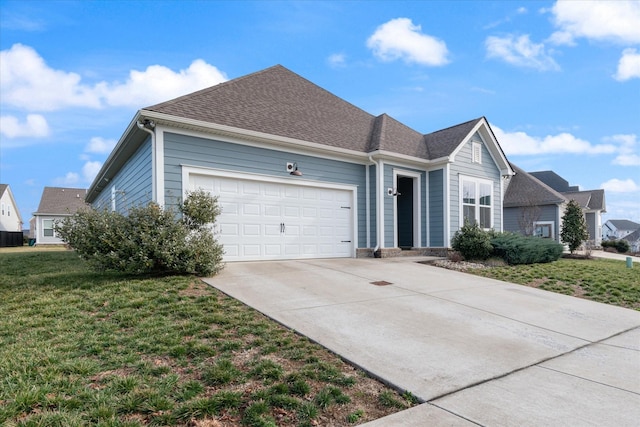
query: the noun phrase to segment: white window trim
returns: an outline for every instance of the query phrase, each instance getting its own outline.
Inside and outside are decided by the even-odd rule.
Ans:
[[[550,226],[551,230],[551,234],[549,238],[552,240],[555,240],[555,222],[553,221],[534,221],[533,226],[534,224],[534,234],[536,229],[539,226]]]
[[[490,220],[490,227],[484,230],[489,230],[494,228],[494,212],[496,200],[495,195],[494,183],[493,181],[481,178],[464,175],[459,175],[459,225],[460,227],[464,226],[464,198],[463,185],[465,181],[475,182],[476,188],[476,194],[479,194],[478,184],[486,184],[490,186],[491,190]],[[476,202],[475,206],[476,210],[476,218],[480,219],[479,210],[479,202],[480,198],[476,197]]]

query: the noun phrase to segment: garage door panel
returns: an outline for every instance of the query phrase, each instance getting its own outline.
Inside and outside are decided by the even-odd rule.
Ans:
[[[192,174],[189,179],[191,189],[202,188],[218,196],[222,212],[218,218],[216,229],[219,240],[225,249],[225,261],[272,259],[288,259],[322,257],[353,257],[353,243],[351,243],[353,231],[352,211],[341,207],[351,207],[353,195],[351,190],[321,188],[312,186]]]

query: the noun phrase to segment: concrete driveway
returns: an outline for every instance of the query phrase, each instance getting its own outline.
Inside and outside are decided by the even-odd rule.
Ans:
[[[219,276],[204,281],[317,342],[396,388],[409,391],[425,403],[409,410],[372,422],[368,426],[470,426],[568,426],[637,426],[640,419],[640,312],[466,274],[417,263],[415,258],[345,259],[229,263]]]

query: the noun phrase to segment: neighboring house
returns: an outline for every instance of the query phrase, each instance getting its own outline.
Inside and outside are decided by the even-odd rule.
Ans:
[[[560,235],[562,218],[568,200],[560,193],[541,181],[533,175],[512,164],[515,175],[509,179],[504,198],[504,231],[518,232],[525,235],[534,235],[555,240],[560,243]]]
[[[88,190],[87,201],[97,207],[120,211],[151,201],[173,208],[189,190],[203,188],[218,197],[222,212],[215,225],[219,240],[225,247],[225,261],[370,256],[390,256],[408,248],[442,252],[465,219],[478,221],[483,228],[502,230],[502,207],[503,181],[513,172],[485,117],[425,135],[384,114],[373,116],[279,65],[141,110],[136,114]]]
[[[523,170],[512,165],[517,174],[509,180],[504,200],[505,210],[505,231],[521,232],[526,235],[536,235],[560,241],[561,220],[567,203],[571,200],[575,201],[582,207],[590,239],[598,247],[602,241],[602,213],[606,212],[604,190],[600,189],[596,190],[580,191],[577,186],[569,186],[567,181],[551,171],[547,171],[528,173]]]
[[[10,186],[7,184],[0,184],[0,231],[17,232],[21,232],[23,222],[18,207],[11,190]]]
[[[603,226],[603,238],[605,239],[614,240],[621,239],[630,234],[640,229],[640,224],[629,220],[607,220]]]
[[[11,190],[8,184],[0,184],[0,247],[8,247],[23,246],[22,220],[20,213]]]
[[[628,241],[630,246],[630,252],[635,253],[636,253],[640,252],[640,227],[633,232],[621,238],[624,240]]]
[[[87,189],[52,187],[45,187],[41,198],[37,212],[33,212],[33,220],[29,222],[33,228],[30,234],[36,239],[36,245],[44,244],[48,245],[65,244],[57,235],[54,228],[56,222],[72,215],[82,208],[87,207],[85,200]]]

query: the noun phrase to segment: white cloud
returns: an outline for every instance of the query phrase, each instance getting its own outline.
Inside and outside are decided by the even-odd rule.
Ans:
[[[123,83],[99,83],[95,89],[109,106],[127,106],[140,107],[170,99],[221,83],[227,80],[226,76],[215,67],[198,58],[185,70],[175,72],[165,66],[157,65],[150,66],[144,71],[131,70],[127,81]]]
[[[621,180],[613,178],[601,184],[600,188],[604,189],[605,191],[609,191],[613,193],[626,193],[640,191],[640,186],[631,179]]]
[[[56,186],[67,186],[76,185],[80,180],[79,174],[73,172],[69,172],[63,177],[54,178],[53,183]]]
[[[85,182],[90,183],[92,182],[100,170],[102,166],[102,162],[96,161],[87,161],[83,166],[82,171],[82,175]]]
[[[331,55],[330,55],[327,60],[330,66],[335,67],[333,68],[344,67],[346,64],[346,55],[343,53],[335,53]]]
[[[613,77],[619,81],[625,81],[634,78],[640,78],[640,52],[639,54],[635,48],[629,48],[624,50],[618,64],[618,68],[616,73]],[[640,27],[640,20],[639,25]]]
[[[101,108],[105,106],[132,106],[139,107],[169,99],[217,84],[226,80],[226,76],[215,67],[200,59],[194,60],[187,69],[175,72],[165,66],[153,65],[143,71],[131,70],[126,82],[101,82],[93,86],[81,83],[82,78],[79,74],[51,68],[33,48],[16,43],[9,49],[0,52],[0,90],[2,94],[2,103],[15,107],[35,111],[52,111],[70,107]]]
[[[105,139],[101,137],[92,137],[90,141],[85,148],[85,152],[87,153],[106,154],[110,153],[115,146],[117,141],[113,139]]]
[[[11,48],[0,52],[0,90],[2,94],[2,102],[16,107],[34,111],[50,111],[68,107],[87,107],[96,108],[100,107],[100,102],[95,92],[89,87],[80,83],[81,79],[80,75],[50,68],[36,51],[30,47],[15,43]]]
[[[448,63],[448,51],[445,42],[437,38],[423,33],[420,25],[414,25],[409,18],[397,18],[380,25],[367,41],[367,47],[371,49],[376,57],[384,61],[392,61],[401,59],[408,63],[416,63],[429,66],[441,66]]]
[[[56,178],[53,180],[53,184],[57,186],[64,186],[87,185],[91,183],[102,167],[102,162],[96,161],[86,161],[81,170],[81,173],[73,172],[67,172],[65,176]]]
[[[635,134],[617,134],[603,139],[607,142],[618,144],[618,155],[611,163],[622,166],[640,166],[640,154],[637,147],[640,146],[640,142]]]
[[[26,122],[21,122],[17,117],[10,115],[4,116],[0,116],[0,134],[8,138],[43,138],[49,136],[50,130],[47,121],[42,115],[36,114],[30,114],[26,116]]]
[[[487,57],[500,59],[510,64],[522,67],[534,68],[543,71],[561,69],[555,61],[545,50],[544,44],[538,44],[534,43],[529,39],[529,35],[522,35],[518,37],[511,35],[505,37],[489,36],[485,41],[485,45],[487,52]]]
[[[640,43],[640,3],[636,0],[619,0],[615,1],[607,0],[600,1],[591,0],[587,1],[557,1],[551,9],[554,23],[559,30],[550,36],[550,41],[559,44],[574,45],[574,39],[581,37],[596,40],[606,40],[624,44],[633,43]]]
[[[548,135],[544,137],[531,136],[523,132],[506,132],[497,126],[491,125],[495,135],[499,143],[507,155],[534,155],[554,153],[597,154],[611,154],[618,151],[618,147],[613,144],[594,144],[576,137],[569,133],[563,132],[556,135]]]

